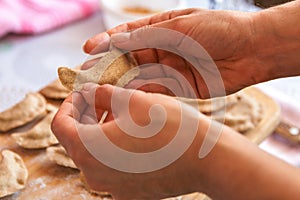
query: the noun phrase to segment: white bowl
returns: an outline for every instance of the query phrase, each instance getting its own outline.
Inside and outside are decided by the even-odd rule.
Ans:
[[[107,29],[109,29],[126,22],[132,21],[155,14],[156,13],[171,10],[181,9],[185,7],[185,0],[100,0],[103,17],[104,22]]]

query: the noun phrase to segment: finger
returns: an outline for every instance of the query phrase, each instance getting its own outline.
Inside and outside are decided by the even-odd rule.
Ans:
[[[75,92],[68,96],[62,104],[59,109],[52,122],[51,127],[52,130],[55,135],[62,145],[67,149],[73,144],[71,143],[76,143],[80,141],[80,140],[77,134],[77,127],[78,121],[76,118],[82,114],[86,108],[86,104],[83,97],[79,93]],[[69,139],[72,138],[72,140]]]
[[[81,118],[81,121],[79,121],[83,124],[97,124],[98,122],[97,115],[95,114],[96,115],[92,115],[85,113],[84,113]]]
[[[188,15],[194,12],[197,9],[192,8],[188,8],[188,9],[177,10],[173,10],[165,12],[160,13],[152,16],[140,19],[135,21],[122,24],[108,31],[107,31],[109,35],[111,35],[115,33],[131,31],[132,30],[143,27],[144,26],[152,25],[169,20],[175,18],[179,16]]]
[[[187,36],[174,30],[175,22],[171,20],[170,21],[164,22],[159,23],[152,26],[145,26],[141,28],[134,30],[130,32],[126,32],[116,33],[111,35],[111,42],[115,47],[126,50],[131,51],[142,49],[153,48],[168,50],[172,50],[176,47],[180,45],[181,41]],[[172,45],[172,48],[166,48]]]
[[[140,79],[149,79],[160,78],[165,77],[165,74],[160,64],[150,63],[152,64],[148,64],[140,65],[139,68],[139,75],[135,78]]]
[[[174,78],[181,82],[180,79],[184,78],[182,73],[186,70],[185,66],[186,64],[180,59],[174,56],[169,56],[168,59],[164,59],[161,55],[160,59],[160,63],[159,64],[155,63],[151,63],[140,65],[139,66],[139,75],[135,78],[140,79],[145,79],[166,78]],[[171,61],[167,60],[171,59]],[[179,70],[176,69],[179,68]]]
[[[109,49],[110,41],[110,36],[107,32],[103,32],[99,34],[98,34],[86,41],[86,42],[83,47],[84,52],[88,53],[92,55],[103,52],[107,51]]]
[[[100,109],[96,109],[91,106],[89,106],[86,110],[81,118],[81,120],[80,122],[84,124],[94,124],[99,123],[100,120],[105,113],[107,111]],[[105,120],[103,122],[111,120],[110,112],[107,116],[106,114]]]
[[[69,104],[69,103],[73,106],[72,109],[72,113],[70,113],[70,117],[74,118],[75,120],[80,121],[81,115],[83,114],[87,107],[87,103],[85,101],[83,97],[80,93],[76,92],[74,92],[63,102]],[[64,108],[63,106],[64,104],[61,105],[60,110]]]
[[[178,16],[186,15],[190,14],[196,10],[191,8],[189,9],[170,11],[162,13],[146,18],[131,22],[120,25],[114,28],[102,33],[98,34],[91,38],[84,44],[83,48],[86,53],[93,54],[106,51],[109,49],[110,38],[108,37],[115,33],[125,32],[140,28],[147,25],[151,25],[171,19],[172,19]]]
[[[92,67],[99,62],[100,58],[96,58],[96,59],[89,60],[85,62],[81,65],[81,69],[83,70],[86,70]]]
[[[83,124],[99,124],[101,119],[102,119],[103,116],[103,121],[100,122],[103,123],[104,123],[112,121],[114,118],[112,114],[113,113],[107,113],[107,112],[102,110],[98,110],[95,115],[86,114],[86,113],[81,117],[81,121],[79,121]]]
[[[190,61],[193,61],[192,58],[200,58],[206,61],[212,61],[207,51],[203,48],[199,42],[190,37],[188,33],[192,30],[192,26],[184,25],[189,22],[189,18],[176,18],[166,21],[162,22],[149,26],[145,26],[141,28],[136,29],[130,32],[121,32],[111,35],[111,42],[115,47],[126,50],[130,51],[134,51],[146,49],[159,49],[174,53]],[[197,64],[192,62],[191,64]]]
[[[136,60],[139,65],[141,65],[151,63],[157,63],[159,62],[158,58],[158,54],[156,49],[145,49],[143,50],[139,50],[135,52],[133,50],[132,54]]]
[[[93,110],[88,111],[93,114],[96,113],[96,110],[104,110],[111,111],[111,101],[112,95],[114,88],[112,85],[105,84],[105,85],[100,86],[97,84],[91,83],[88,83],[84,84],[82,89],[80,92],[85,100]]]
[[[99,85],[91,83],[88,83],[83,86],[83,90],[81,91],[80,91],[85,100],[89,105],[90,106],[88,107],[93,109],[87,112],[96,113],[98,121],[102,116],[102,115],[103,114],[97,113],[97,110],[101,111],[101,113],[104,111],[108,111],[109,113],[107,119],[104,121],[108,122],[113,120],[117,118],[119,113],[123,110],[124,110],[124,105],[127,106],[129,102],[127,101],[132,95],[136,95],[142,92],[138,91],[130,90],[110,85],[107,84],[99,86]],[[90,114],[94,116],[96,115],[94,114]],[[89,120],[91,119],[87,119],[85,120]],[[95,119],[95,117],[92,118]]]
[[[154,79],[147,80],[141,79],[135,79],[128,84],[127,84],[125,88],[136,89],[141,90],[147,92],[155,93],[159,93],[168,95],[173,96],[184,96],[184,91],[182,91],[182,88],[178,81],[172,78],[158,78]]]
[[[149,84],[142,86],[138,89],[145,92],[146,92],[157,93],[164,94],[170,96],[176,96],[171,90],[163,86],[155,84]]]

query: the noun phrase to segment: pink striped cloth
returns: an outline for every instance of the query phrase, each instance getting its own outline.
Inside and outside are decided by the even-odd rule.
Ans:
[[[8,33],[27,34],[41,33],[63,25],[70,22],[87,16],[99,9],[99,0],[0,0],[0,38]]]

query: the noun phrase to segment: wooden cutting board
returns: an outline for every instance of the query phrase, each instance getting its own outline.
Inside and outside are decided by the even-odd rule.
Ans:
[[[89,193],[84,187],[79,178],[79,171],[77,170],[59,166],[47,159],[45,152],[45,150],[27,150],[19,147],[10,136],[9,132],[4,134],[0,134],[0,150],[9,149],[19,154],[23,159],[29,171],[29,176],[26,188],[10,196],[2,198],[4,200],[59,200],[63,199],[66,200],[78,200],[82,199],[86,200],[103,199],[110,199],[107,197],[100,197]],[[278,124],[280,117],[280,110],[278,105],[273,100],[256,88],[252,87],[245,90],[245,92],[249,94],[262,104],[264,111],[264,113],[261,121],[255,129],[243,134],[253,142],[258,144],[271,134]],[[198,193],[195,193],[178,198],[170,198],[173,200],[199,200],[210,199],[202,194]]]
[[[273,132],[278,125],[280,121],[281,112],[279,106],[275,101],[260,90],[254,87],[251,87],[244,90],[244,91],[252,97],[254,97],[261,105],[263,109],[263,116],[257,127],[243,134],[245,136],[253,142],[257,144],[259,144],[268,136]]]

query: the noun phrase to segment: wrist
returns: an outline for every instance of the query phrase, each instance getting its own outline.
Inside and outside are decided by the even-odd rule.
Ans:
[[[205,157],[196,161],[194,166],[195,168],[195,175],[198,179],[197,184],[199,191],[204,193],[215,199],[229,199],[233,200],[238,199],[294,199],[293,197],[299,197],[297,185],[299,181],[295,176],[299,174],[299,170],[273,157],[259,149],[258,147],[239,134],[227,127],[223,127],[219,140],[209,154]],[[284,185],[290,186],[285,191],[279,190]]]
[[[264,73],[260,80],[260,82],[271,80],[277,78],[300,75],[300,62],[298,58],[300,53],[300,39],[299,35],[300,29],[296,22],[300,19],[296,11],[297,7],[300,8],[300,2],[296,3],[292,3],[264,10],[253,14],[253,28],[254,38],[253,43],[255,51],[255,56],[258,63],[257,68],[264,68]]]

